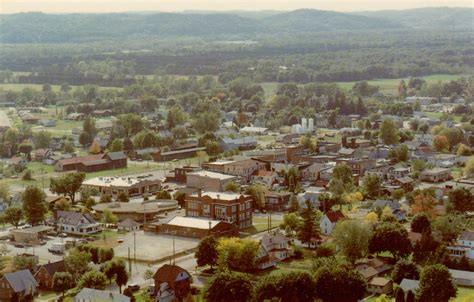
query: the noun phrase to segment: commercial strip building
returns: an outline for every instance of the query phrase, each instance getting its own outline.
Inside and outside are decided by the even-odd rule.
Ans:
[[[95,189],[101,194],[108,194],[114,197],[121,193],[124,193],[131,197],[138,196],[142,196],[148,194],[153,194],[159,191],[161,187],[161,183],[158,178],[151,176],[139,176],[137,177],[97,177],[84,181],[82,186],[86,189]]]

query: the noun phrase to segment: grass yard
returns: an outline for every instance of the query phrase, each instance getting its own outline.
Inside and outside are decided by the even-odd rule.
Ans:
[[[474,301],[474,288],[460,287],[458,287],[457,296],[456,298],[451,300],[452,301],[459,302],[463,302]]]
[[[438,112],[425,112],[427,111],[423,112],[426,116],[435,119],[440,120],[440,119],[443,114],[444,113]],[[450,114],[451,117],[453,117],[453,121],[456,122],[460,122],[461,120],[461,116],[459,115]]]
[[[246,233],[250,233],[252,234],[264,231],[268,229],[268,220],[265,216],[265,218],[259,217],[253,217],[252,220],[253,225],[254,226],[243,229],[242,232]],[[280,218],[272,216],[271,227],[271,228],[275,228],[279,226],[282,222],[283,220]]]

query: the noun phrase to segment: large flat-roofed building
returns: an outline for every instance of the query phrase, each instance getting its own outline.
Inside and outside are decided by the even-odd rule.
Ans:
[[[161,224],[156,224],[156,232],[162,234],[173,235],[187,237],[200,238],[211,235],[216,237],[225,236],[231,237],[232,236],[239,236],[239,228],[233,224],[224,221],[201,218],[175,216],[168,221]]]
[[[23,243],[30,245],[39,245],[48,232],[54,230],[54,228],[50,226],[39,225],[33,227],[22,229],[15,229],[11,230],[11,233],[15,242]]]
[[[225,186],[230,182],[235,181],[238,179],[236,176],[230,175],[214,172],[202,170],[203,171],[198,171],[187,173],[186,178],[186,183],[187,187],[194,188],[201,188],[208,191],[214,191],[221,192],[225,190]]]
[[[58,160],[54,168],[58,171],[72,171],[74,170],[82,172],[94,172],[115,169],[127,168],[127,157],[124,152],[120,151],[121,152],[110,152],[106,154],[101,154],[69,158],[65,159]]]
[[[94,211],[99,215],[103,214],[104,210],[108,210],[115,215],[121,220],[130,219],[141,222],[150,221],[154,219],[158,215],[165,212],[174,210],[178,208],[178,202],[174,200],[166,199],[161,199],[159,200],[147,201],[142,203],[134,202],[123,202],[101,203],[93,206]]]
[[[210,219],[223,221],[234,225],[240,229],[248,227],[252,225],[252,208],[253,198],[249,195],[238,194],[238,193],[201,191],[200,188],[197,193],[187,196],[185,202],[186,212],[186,216],[191,217],[200,217]]]
[[[441,182],[449,180],[452,178],[450,171],[450,169],[444,168],[440,168],[436,167],[431,169],[425,170],[421,172],[420,173],[420,179],[421,181],[434,182]]]
[[[230,160],[225,160],[213,162],[204,163],[202,166],[205,170],[237,176],[241,177],[247,181],[249,181],[252,175],[255,171],[262,170],[266,169],[266,163],[250,158],[243,157]]]
[[[83,182],[83,188],[90,189],[96,189],[101,194],[108,194],[112,196],[116,196],[121,193],[124,193],[131,197],[137,196],[141,196],[145,194],[153,194],[159,191],[161,187],[161,183],[159,179],[152,176],[147,176],[127,177],[100,177],[92,178]]]

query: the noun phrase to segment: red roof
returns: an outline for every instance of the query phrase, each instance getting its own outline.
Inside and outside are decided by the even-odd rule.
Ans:
[[[331,222],[336,223],[336,222],[345,218],[344,214],[339,210],[337,211],[335,211],[327,212],[326,215]]]
[[[83,156],[79,157],[75,157],[64,159],[59,160],[58,162],[62,165],[67,165],[85,162],[88,161],[93,161],[102,159],[102,158],[104,154],[97,154],[95,155]]]
[[[191,275],[184,269],[178,266],[165,264],[155,272],[154,278],[155,280],[159,280],[161,282],[166,282],[171,286],[174,284],[177,278],[180,273],[184,272],[189,276]]]

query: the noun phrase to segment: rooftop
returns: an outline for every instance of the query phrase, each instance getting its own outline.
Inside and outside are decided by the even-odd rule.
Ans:
[[[89,186],[112,187],[130,187],[146,181],[151,181],[160,182],[157,178],[146,177],[142,178],[132,177],[96,177],[90,179],[83,182],[83,185]]]
[[[239,193],[227,192],[220,192],[204,191],[203,193],[202,191],[202,196],[208,196],[213,199],[224,200],[234,200],[238,199],[242,196],[244,196],[246,197],[250,195],[244,195]],[[190,196],[196,197],[198,196],[197,192]]]
[[[222,222],[218,220],[201,219],[203,218],[186,217],[176,216],[170,220],[165,224],[170,225],[172,225],[177,226],[195,228],[200,229],[206,229],[213,228]]]
[[[191,175],[202,176],[200,177],[216,178],[222,180],[234,179],[236,177],[232,175],[228,175],[220,173],[202,170],[200,171],[192,172],[187,174],[188,178]]]

